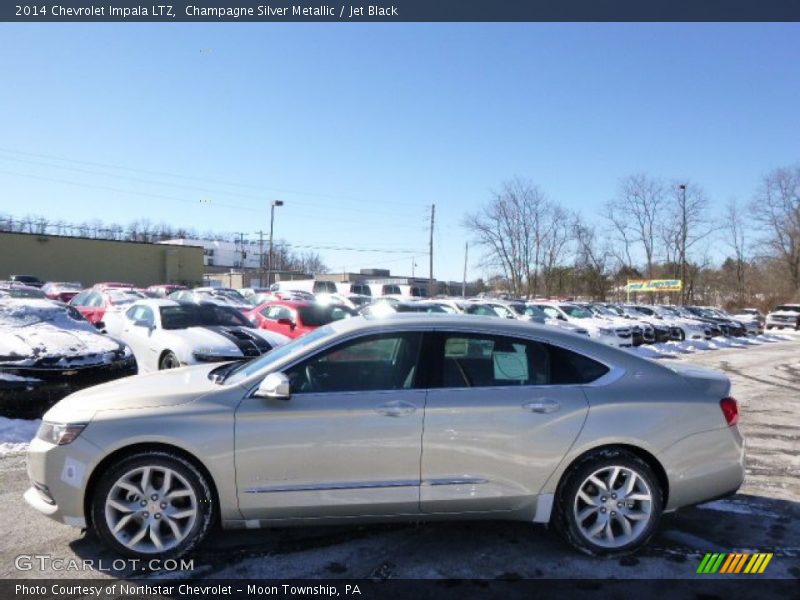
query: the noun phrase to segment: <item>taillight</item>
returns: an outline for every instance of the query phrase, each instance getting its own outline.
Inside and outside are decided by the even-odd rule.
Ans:
[[[720,406],[726,421],[729,426],[733,426],[737,424],[739,419],[739,413],[738,404],[735,398],[731,397],[721,399]]]

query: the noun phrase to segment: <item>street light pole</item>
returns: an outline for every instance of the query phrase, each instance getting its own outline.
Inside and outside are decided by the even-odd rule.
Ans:
[[[681,205],[682,219],[681,252],[681,290],[680,295],[682,304],[686,304],[686,255],[687,233],[686,195],[686,184],[680,184],[679,187],[682,193],[682,201]]]
[[[269,241],[268,270],[266,286],[269,287],[271,283],[272,276],[273,244],[274,219],[275,207],[278,206],[283,206],[284,202],[280,200],[274,200],[271,204],[270,232]]]

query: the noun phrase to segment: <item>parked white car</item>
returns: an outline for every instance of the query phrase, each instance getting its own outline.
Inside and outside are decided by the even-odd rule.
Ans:
[[[235,309],[215,303],[181,303],[166,299],[150,299],[136,302],[123,313],[114,313],[106,323],[106,330],[112,335],[130,345],[138,364],[140,373],[149,372],[203,363],[219,362],[257,357],[288,341],[287,337],[277,333],[256,329]]]
[[[169,295],[169,299],[177,302],[196,303],[211,302],[222,305],[229,306],[242,311],[249,310],[253,307],[238,291],[229,288],[200,287],[189,290],[183,290],[175,292]]]
[[[596,318],[590,311],[570,303],[543,303],[537,302],[532,305],[541,309],[549,316],[560,321],[574,324],[587,330],[589,337],[607,345],[619,347],[629,347],[633,345],[631,325],[626,324],[620,324],[614,321]]]
[[[790,328],[800,330],[800,304],[785,304],[778,306],[772,311],[767,314],[766,319],[766,328],[770,329],[774,327],[779,329]]]

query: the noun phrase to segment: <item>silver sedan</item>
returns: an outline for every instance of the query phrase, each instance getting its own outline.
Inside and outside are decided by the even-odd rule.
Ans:
[[[527,323],[465,316],[411,314],[343,320],[319,329],[251,361],[191,367],[124,379],[72,394],[48,412],[27,457],[31,486],[24,496],[34,508],[60,522],[94,529],[113,550],[136,557],[177,557],[195,549],[217,522],[225,528],[255,528],[278,525],[395,520],[500,518],[554,525],[575,548],[595,555],[631,552],[648,542],[664,512],[734,493],[743,482],[744,444],[737,426],[738,410],[726,376],[710,370],[665,366],[571,333]]]

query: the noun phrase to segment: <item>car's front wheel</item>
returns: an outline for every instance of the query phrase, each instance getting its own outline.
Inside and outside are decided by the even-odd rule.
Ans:
[[[650,466],[636,455],[623,450],[604,450],[588,456],[570,469],[560,487],[555,517],[557,527],[571,545],[585,553],[593,555],[609,555],[629,553],[636,550],[646,543],[655,531],[662,512],[662,492],[661,487]]]
[[[125,555],[142,558],[174,558],[184,555],[194,549],[207,535],[215,518],[215,505],[207,478],[193,464],[182,457],[171,453],[158,451],[141,453],[127,457],[107,469],[96,486],[91,507],[92,524],[100,539],[113,549]]]
[[[181,366],[180,361],[174,353],[170,351],[166,351],[162,356],[159,362],[159,370],[165,370],[170,369],[177,368]]]

